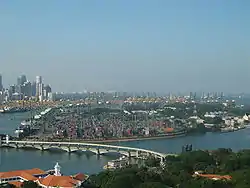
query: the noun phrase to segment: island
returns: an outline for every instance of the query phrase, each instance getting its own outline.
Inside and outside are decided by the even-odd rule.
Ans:
[[[203,134],[207,132],[217,132],[222,133],[236,131],[243,129],[249,124],[250,116],[250,108],[246,106],[238,105],[233,101],[208,102],[200,101],[190,101],[161,102],[142,102],[132,103],[124,101],[122,106],[118,107],[111,104],[97,104],[75,103],[70,103],[44,109],[36,115],[29,118],[20,125],[15,131],[17,139],[26,139],[49,141],[66,141],[89,142],[97,142],[101,143],[152,139],[172,138],[192,134]]]

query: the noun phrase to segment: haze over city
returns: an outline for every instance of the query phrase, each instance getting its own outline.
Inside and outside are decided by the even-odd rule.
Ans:
[[[0,43],[0,63],[4,86],[16,83],[17,76],[24,74],[32,80],[38,75],[42,75],[46,83],[50,83],[55,91],[62,91],[66,92],[90,90],[101,91],[113,90],[124,91],[154,91],[158,92],[173,91],[178,92],[201,91],[250,92],[249,85],[250,56],[249,52],[250,46],[249,1],[234,1],[230,0],[224,1],[150,1],[146,0],[130,1],[65,1],[61,0],[47,1],[0,1],[0,22],[1,26]]]

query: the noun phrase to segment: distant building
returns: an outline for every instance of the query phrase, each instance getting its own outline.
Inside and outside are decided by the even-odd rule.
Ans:
[[[3,89],[2,79],[2,75],[0,73],[0,91],[4,90]]]
[[[12,96],[16,91],[15,92],[15,88],[16,90],[15,85],[11,85],[8,90],[8,95],[10,100],[12,100]]]
[[[44,89],[43,92],[44,99],[48,100],[48,93],[51,93],[52,91],[51,87],[48,85],[47,85],[42,89]]]
[[[19,93],[20,95],[21,91],[21,85],[15,85],[15,93]],[[20,82],[19,81],[19,83],[20,83]]]
[[[39,98],[41,95],[43,99],[43,96],[44,86],[41,82],[39,85],[38,94]]]
[[[20,75],[17,79],[17,84],[16,82],[17,86],[21,85],[21,79]]]
[[[2,104],[4,100],[4,95],[2,91],[0,91],[0,104]]]
[[[31,85],[31,96],[36,96],[36,82],[33,82]]]
[[[36,95],[38,99],[41,94],[42,91],[43,93],[43,89],[41,90],[42,81],[42,77],[40,76],[36,76]]]
[[[39,95],[39,101],[42,102],[44,100],[43,95]]]
[[[49,93],[48,94],[48,100],[51,101],[55,101],[56,99],[56,94],[51,92]]]
[[[21,75],[20,78],[20,82],[21,84],[19,85],[23,85],[26,81],[27,82],[26,76],[25,75]]]
[[[31,97],[32,95],[32,93],[31,82],[27,81],[22,85],[21,90],[22,88],[22,93],[24,97]]]

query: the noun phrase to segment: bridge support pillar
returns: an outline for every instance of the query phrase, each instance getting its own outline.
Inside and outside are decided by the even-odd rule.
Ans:
[[[71,149],[69,145],[67,151],[69,153],[71,153]]]
[[[96,153],[99,157],[100,153],[100,150],[101,149],[97,148],[97,153]]]
[[[43,151],[44,151],[44,146],[42,145],[40,145],[40,150]]]
[[[19,146],[16,142],[15,147],[17,149],[19,149]]]
[[[131,158],[131,151],[128,151],[128,157]]]
[[[164,158],[162,156],[160,159],[160,165],[163,169],[165,167]]]
[[[139,158],[139,151],[136,151],[136,158]]]

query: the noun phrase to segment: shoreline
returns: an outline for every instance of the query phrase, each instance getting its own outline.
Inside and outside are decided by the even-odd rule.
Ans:
[[[173,135],[164,135],[160,136],[144,137],[135,137],[116,139],[99,140],[69,140],[71,139],[63,140],[59,140],[55,139],[50,141],[61,142],[66,142],[64,141],[71,142],[77,142],[94,143],[108,143],[125,142],[137,141],[150,140],[167,139],[177,138],[179,137],[183,137],[187,135],[187,133],[185,132],[183,133],[181,133]]]

